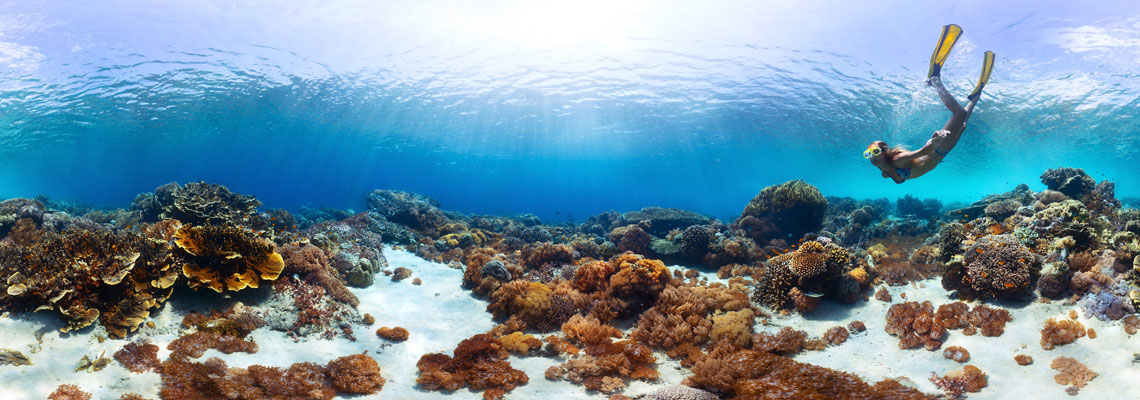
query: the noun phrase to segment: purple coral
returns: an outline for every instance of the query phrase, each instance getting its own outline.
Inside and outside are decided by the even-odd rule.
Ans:
[[[1119,320],[1128,314],[1137,312],[1129,300],[1127,302],[1127,294],[1131,287],[1127,284],[1123,282],[1119,282],[1111,288],[1102,289],[1099,293],[1088,293],[1078,303],[1086,315],[1090,315],[1102,320]]]

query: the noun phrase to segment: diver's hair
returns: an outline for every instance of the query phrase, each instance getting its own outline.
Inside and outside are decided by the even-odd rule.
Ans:
[[[888,147],[887,143],[883,141],[875,141],[870,145],[879,147],[883,152],[885,156],[884,158],[889,165],[893,166],[893,159],[898,155],[906,151],[901,146],[897,146],[893,148]]]

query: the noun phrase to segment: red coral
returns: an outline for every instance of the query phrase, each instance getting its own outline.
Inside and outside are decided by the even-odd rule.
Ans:
[[[138,373],[146,372],[160,365],[160,361],[157,356],[158,346],[150,343],[146,343],[142,344],[131,342],[113,354],[114,359],[118,361],[127,369],[133,372]]]
[[[510,353],[501,343],[488,334],[478,334],[459,343],[454,352],[454,358],[440,353],[424,354],[416,364],[419,371],[417,383],[427,390],[443,390],[454,391],[465,386],[474,391],[484,391],[484,398],[489,400],[501,398],[504,394],[519,385],[524,385],[529,381],[524,371],[512,368],[506,359]]]
[[[284,268],[283,273],[289,275],[296,275],[301,279],[324,288],[327,294],[337,300],[355,307],[359,305],[359,300],[344,284],[341,280],[337,278],[337,274],[331,266],[325,253],[318,246],[300,244],[290,244],[282,247],[278,250],[284,261]]]
[[[385,380],[381,375],[378,363],[372,358],[364,354],[357,354],[334,359],[328,363],[328,375],[332,382],[333,387],[340,393],[359,394],[371,394],[380,391],[385,384]]]
[[[78,386],[67,384],[62,384],[48,396],[48,400],[89,400],[92,398],[91,394],[82,391]]]

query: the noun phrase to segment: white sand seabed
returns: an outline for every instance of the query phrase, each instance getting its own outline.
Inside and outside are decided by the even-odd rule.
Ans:
[[[355,342],[343,338],[295,342],[283,333],[262,328],[250,334],[260,347],[256,354],[207,352],[202,359],[219,356],[234,368],[255,364],[284,367],[303,360],[323,364],[337,357],[366,351],[377,360],[387,381],[381,393],[353,399],[482,399],[481,394],[464,389],[454,392],[425,392],[416,387],[416,363],[421,355],[437,351],[449,354],[460,341],[495,326],[485,303],[460,287],[462,271],[421,259],[409,252],[385,248],[390,268],[407,267],[423,285],[412,285],[412,277],[396,283],[381,275],[368,289],[351,289],[360,299],[359,312],[372,314],[377,321],[372,327],[357,326]],[[1036,399],[1069,399],[1064,386],[1054,383],[1050,361],[1059,356],[1073,357],[1101,374],[1074,398],[1140,398],[1127,390],[1140,380],[1140,369],[1132,364],[1133,354],[1140,352],[1140,340],[1131,340],[1118,322],[1107,322],[1081,317],[1080,322],[1097,331],[1097,339],[1084,338],[1045,352],[1038,344],[1041,326],[1048,317],[1066,317],[1071,307],[1058,303],[1002,304],[1014,317],[1001,337],[965,336],[959,330],[951,331],[943,346],[960,345],[972,354],[969,362],[989,374],[989,387],[968,396],[973,399],[999,399],[1030,395]],[[97,328],[70,334],[59,334],[59,319],[51,313],[15,314],[0,318],[0,347],[22,351],[32,359],[33,366],[0,366],[0,400],[43,399],[60,384],[75,384],[98,399],[117,399],[124,393],[136,393],[156,400],[161,381],[156,373],[133,374],[114,361],[100,372],[72,372],[84,354],[94,357],[105,350],[108,357],[128,342],[121,340],[96,341]],[[805,317],[796,314],[768,319],[768,325],[756,324],[756,331],[774,331],[789,325],[817,338],[828,328],[857,320],[863,321],[869,330],[852,336],[847,343],[821,351],[800,353],[795,360],[856,373],[870,382],[903,375],[929,394],[939,392],[928,380],[932,371],[941,375],[963,365],[944,358],[941,351],[898,350],[897,340],[882,329],[888,304],[874,299],[851,306],[824,302],[818,311]],[[510,363],[528,374],[530,382],[508,393],[507,398],[607,399],[607,395],[589,391],[565,381],[552,382],[543,378],[546,369],[563,361],[559,358],[511,356]],[[157,328],[143,328],[133,339],[144,336],[160,347],[159,358],[169,356],[165,346],[176,337],[184,311],[168,305],[151,318]],[[657,352],[660,379],[653,383],[632,380],[623,394],[633,397],[653,391],[656,387],[679,383],[689,372]],[[936,306],[950,301],[936,278],[916,285],[889,288],[896,304],[904,291],[910,301],[931,300]],[[402,326],[410,331],[407,342],[390,344],[372,333],[380,326]],[[1015,363],[1012,356],[1022,353],[1033,356],[1034,364],[1022,367]],[[36,334],[42,332],[43,344],[37,345]]]

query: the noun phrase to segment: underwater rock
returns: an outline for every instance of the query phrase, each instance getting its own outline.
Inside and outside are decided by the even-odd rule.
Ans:
[[[662,237],[674,229],[684,229],[693,225],[703,225],[711,222],[709,217],[690,211],[672,208],[647,207],[637,211],[632,211],[621,214],[610,225],[615,226],[621,226],[641,224],[648,221],[648,228],[644,228],[650,235]]]
[[[481,267],[480,272],[481,277],[490,277],[498,280],[502,282],[507,282],[511,280],[511,275],[502,261],[496,260],[492,260],[487,262]]]
[[[806,233],[816,231],[821,227],[827,208],[827,201],[816,187],[801,180],[793,180],[782,184],[766,187],[748,203],[735,224],[757,243],[766,243],[771,239],[792,239],[802,237]]]
[[[1041,180],[1049,189],[1058,191],[1072,198],[1080,198],[1094,189],[1096,183],[1083,169],[1077,168],[1061,167],[1063,168],[1049,169],[1040,176]]]

